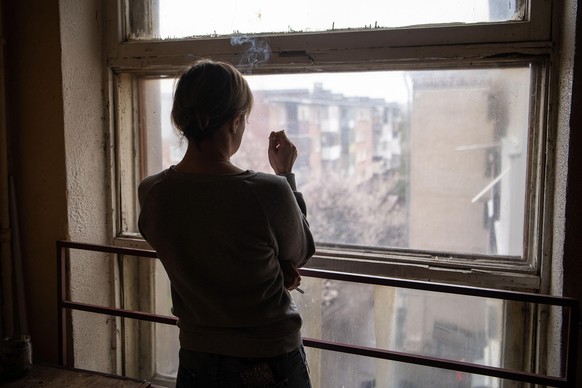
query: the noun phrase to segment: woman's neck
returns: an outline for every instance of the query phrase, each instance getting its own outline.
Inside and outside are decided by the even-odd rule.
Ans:
[[[243,170],[233,165],[230,161],[231,157],[215,148],[202,145],[195,145],[190,143],[186,152],[182,160],[174,167],[177,171],[191,173],[218,175],[223,175],[243,172]]]

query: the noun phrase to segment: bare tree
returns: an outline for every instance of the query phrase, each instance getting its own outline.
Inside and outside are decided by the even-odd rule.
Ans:
[[[397,176],[389,176],[375,177],[364,183],[357,185],[352,185],[348,180],[331,175],[326,177],[325,182],[310,183],[304,189],[304,194],[309,206],[309,213],[308,218],[317,242],[326,243],[351,244],[359,245],[403,247],[407,245],[406,236],[406,212],[403,204],[404,200],[396,190],[398,182]]]

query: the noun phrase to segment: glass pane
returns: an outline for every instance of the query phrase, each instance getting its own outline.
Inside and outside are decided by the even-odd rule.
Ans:
[[[148,2],[130,1],[130,36],[135,39],[169,39],[199,36],[208,36],[273,33],[312,32],[351,29],[374,29],[433,24],[502,22],[507,21],[519,21],[524,19],[525,0],[484,0],[476,1],[454,0],[435,1],[431,0],[363,0],[356,3],[338,4],[338,1],[326,0],[315,1],[301,0],[287,2],[260,0],[228,0],[200,3],[189,0],[151,0]]]
[[[179,343],[179,330],[177,326],[167,325],[156,325],[155,340],[155,349],[156,375],[168,378],[176,378],[179,361],[178,355]],[[160,261],[156,259],[155,272],[155,313],[160,315],[173,316],[170,284],[168,276]]]
[[[319,245],[354,245],[385,248],[393,247],[474,254],[521,256],[523,251],[530,103],[531,68],[520,67],[399,72],[395,71],[283,75],[247,75],[255,96],[255,105],[249,119],[240,151],[232,159],[241,168],[270,172],[266,151],[269,131],[284,129],[298,148],[299,155],[294,168],[298,184],[308,203],[308,219]],[[170,118],[173,79],[143,79],[140,83],[142,97],[141,118],[145,132],[146,174],[151,174],[178,162],[185,151],[185,140],[180,139],[171,125]]]
[[[304,337],[432,357],[467,362],[482,365],[522,370],[523,345],[519,345],[527,335],[526,324],[531,306],[526,306],[522,303],[493,299],[370,285],[323,279],[303,278],[302,284],[305,294],[293,292],[293,296],[304,319],[303,330]],[[322,360],[323,375],[341,374],[341,357],[337,356],[330,361]],[[365,365],[358,370],[345,373],[352,375],[365,375],[371,373]]]
[[[310,369],[311,380],[314,387],[345,387],[368,388],[422,388],[426,387],[443,388],[499,388],[504,387],[521,388],[529,387],[529,384],[522,383],[491,377],[403,363],[369,358],[353,355],[308,348],[306,352]],[[335,369],[328,368],[326,364],[335,365]],[[324,370],[328,369],[328,374]]]

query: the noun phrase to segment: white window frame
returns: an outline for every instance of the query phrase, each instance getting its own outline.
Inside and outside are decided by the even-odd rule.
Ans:
[[[427,280],[486,287],[520,289],[526,291],[542,291],[543,272],[549,267],[551,244],[552,171],[547,146],[555,136],[548,128],[551,119],[548,100],[550,66],[553,50],[551,17],[553,4],[551,0],[533,0],[528,3],[528,19],[518,22],[352,31],[338,31],[318,33],[299,33],[275,35],[259,34],[257,38],[266,39],[272,50],[270,62],[253,69],[253,74],[291,72],[365,70],[395,70],[429,68],[434,69],[509,61],[519,58],[536,61],[542,68],[539,73],[541,89],[533,92],[541,114],[532,120],[538,128],[534,129],[529,152],[534,162],[529,166],[528,181],[535,188],[528,196],[528,214],[524,234],[528,238],[523,255],[528,259],[518,263],[508,258],[479,255],[452,255],[446,252],[429,252],[406,249],[391,249],[377,250],[366,247],[350,249],[319,248],[309,267],[331,270],[390,277]],[[148,248],[147,243],[138,236],[120,232],[122,224],[136,219],[137,206],[123,206],[121,197],[130,198],[136,194],[136,187],[118,185],[122,179],[137,183],[139,172],[139,141],[133,136],[137,121],[130,81],[122,79],[138,75],[170,74],[192,62],[196,56],[238,63],[247,47],[231,46],[229,37],[155,41],[128,41],[124,32],[126,0],[107,1],[105,33],[106,60],[112,79],[111,108],[113,118],[111,137],[115,143],[113,159],[117,161],[113,181],[114,195],[113,224],[117,225],[115,245]]]

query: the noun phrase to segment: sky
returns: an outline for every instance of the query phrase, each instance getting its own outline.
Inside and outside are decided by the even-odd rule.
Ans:
[[[247,79],[252,90],[262,90],[285,89],[302,88],[312,90],[315,83],[321,83],[324,89],[350,97],[359,97],[382,98],[389,102],[407,103],[408,97],[408,90],[404,71],[383,71],[382,72],[342,73],[325,73],[289,75],[252,76]]]

